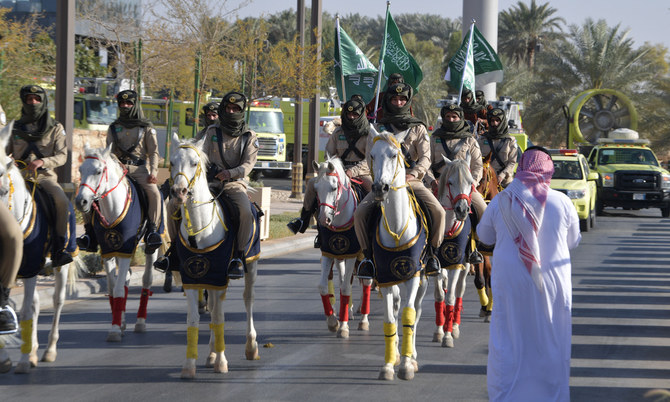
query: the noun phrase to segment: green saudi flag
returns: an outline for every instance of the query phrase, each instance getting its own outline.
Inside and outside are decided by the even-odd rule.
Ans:
[[[394,73],[400,73],[403,77],[406,83],[410,85],[417,92],[418,87],[423,78],[423,73],[417,62],[407,50],[403,42],[398,28],[388,8],[387,7],[386,24],[386,33],[382,47],[382,52],[383,56],[382,63],[382,72],[384,79],[388,79],[389,76]]]
[[[503,78],[503,67],[496,53],[473,23],[471,27],[463,41],[462,46],[452,58],[449,63],[445,78],[453,88],[460,88],[464,76],[471,73],[467,67],[471,61],[474,72],[474,76],[480,86],[493,82],[501,82]],[[474,84],[471,90],[474,90]]]
[[[378,70],[339,25],[339,19],[337,19],[336,24],[334,58],[334,71],[337,90],[339,98],[344,102],[348,100],[352,95],[356,94],[361,95],[366,103],[370,102],[375,96],[375,85],[377,80]]]

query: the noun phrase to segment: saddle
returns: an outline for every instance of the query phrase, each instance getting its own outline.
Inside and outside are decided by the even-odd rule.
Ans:
[[[138,238],[143,238],[145,234],[147,228],[148,216],[148,198],[146,193],[143,188],[138,181],[128,175],[126,176],[132,184],[136,192],[141,209],[142,213],[142,217],[141,228],[138,234]]]

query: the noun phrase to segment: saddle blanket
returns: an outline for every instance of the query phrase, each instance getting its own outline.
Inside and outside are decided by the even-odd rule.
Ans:
[[[466,255],[466,251],[470,237],[471,225],[470,219],[468,216],[464,221],[459,230],[450,237],[445,234],[445,238],[439,248],[437,255],[440,262],[440,266],[445,269],[465,269]]]
[[[361,251],[361,248],[356,235],[353,221],[351,224],[346,227],[339,229],[333,229],[319,225],[318,230],[321,241],[321,252],[323,256],[340,260],[357,257]]]
[[[395,248],[388,248],[380,244],[379,231],[378,227],[373,247],[373,252],[374,264],[376,268],[376,279],[379,286],[384,287],[391,286],[405,281],[418,274],[422,268],[420,257],[427,243],[426,237],[426,233],[421,223],[421,219],[417,219],[417,227],[418,231],[417,235],[406,244]]]

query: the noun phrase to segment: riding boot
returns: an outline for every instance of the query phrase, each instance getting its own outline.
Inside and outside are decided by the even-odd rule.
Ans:
[[[156,270],[160,272],[166,273],[172,270],[178,270],[180,264],[176,247],[176,242],[172,242],[170,246],[164,255],[160,257],[155,261],[153,265]]]
[[[360,279],[374,279],[375,275],[375,268],[374,264],[372,260],[372,253],[367,250],[363,250],[364,259],[360,263],[358,267],[357,276]]]
[[[482,264],[484,261],[483,256],[477,249],[473,249],[475,250],[469,255],[468,262],[471,264]]]
[[[65,250],[67,243],[66,237],[62,236],[59,236],[54,239],[54,243],[52,248],[51,257],[53,267],[58,267],[72,263],[73,259],[70,253]]]
[[[148,220],[144,239],[145,243],[145,254],[152,254],[160,247],[162,243],[162,239],[159,233],[157,233],[157,228],[155,223]]]
[[[426,253],[426,259],[425,270],[427,276],[434,276],[438,274],[440,269],[440,264],[433,247],[428,246]]]
[[[159,188],[159,192],[160,192],[163,199],[164,200],[166,200],[170,195],[170,178],[169,178],[164,181],[164,182]]]
[[[76,239],[76,242],[80,250],[94,253],[98,251],[98,243],[93,227],[92,223],[84,223],[85,233],[81,236]]]
[[[320,236],[317,232],[317,234],[314,239],[314,248],[319,249],[320,249],[322,244],[321,245]]]
[[[300,218],[296,218],[290,221],[286,226],[295,234],[299,233],[297,232],[304,233],[309,225],[310,220],[313,214],[313,210],[304,210],[306,209],[301,207]]]
[[[10,289],[0,285],[0,335],[12,334],[18,332],[18,322],[16,314],[12,308],[8,303],[9,301],[9,297]]]
[[[240,279],[244,277],[244,259],[245,259],[243,251],[237,251],[233,253],[233,257],[229,263],[228,267],[227,272],[228,279],[234,280],[235,279]]]

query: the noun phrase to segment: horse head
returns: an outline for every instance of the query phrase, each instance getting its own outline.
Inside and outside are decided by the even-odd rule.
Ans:
[[[3,202],[8,201],[7,196],[10,190],[8,173],[13,164],[13,159],[6,154],[5,150],[10,138],[14,122],[12,121],[0,130],[0,198]]]
[[[373,178],[372,191],[375,201],[380,202],[384,200],[390,190],[400,188],[406,184],[405,179],[405,164],[400,145],[391,132],[386,131],[379,133],[375,132],[372,141],[372,145],[369,154],[370,158],[369,161]]]
[[[180,204],[185,202],[187,198],[193,195],[193,189],[196,183],[199,179],[207,184],[206,172],[206,168],[208,164],[208,159],[203,149],[205,138],[198,140],[193,139],[181,141],[175,132],[173,134],[172,143],[176,145],[170,157],[170,169],[172,181],[171,194]]]
[[[457,159],[451,162],[448,158],[444,157],[445,164],[441,172],[438,188],[438,199],[443,207],[453,209],[456,219],[462,221],[466,219],[470,209],[471,199],[471,195],[475,188],[475,182],[469,168],[469,161]]]
[[[106,148],[91,148],[87,142],[84,147],[84,160],[79,168],[81,179],[79,190],[75,200],[75,207],[82,212],[86,213],[89,212],[94,202],[104,197],[113,185],[119,184],[116,181],[110,184],[110,176],[116,176],[114,173],[120,168],[119,163],[113,158],[111,153],[113,144],[109,144]]]
[[[346,197],[350,196],[351,185],[348,177],[345,172],[343,163],[340,158],[328,156],[326,161],[320,164],[313,162],[315,171],[318,172],[314,186],[319,202],[319,224],[323,226],[328,226],[332,225],[335,218],[341,211],[342,203],[342,196],[347,193]]]

